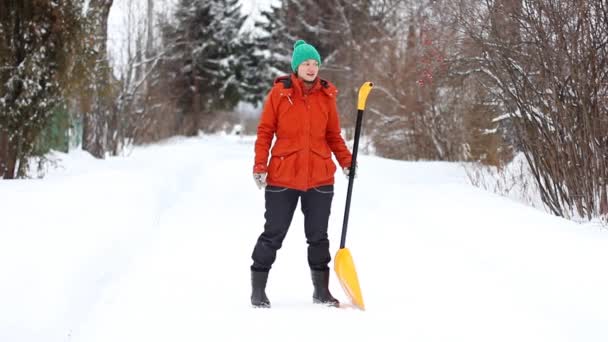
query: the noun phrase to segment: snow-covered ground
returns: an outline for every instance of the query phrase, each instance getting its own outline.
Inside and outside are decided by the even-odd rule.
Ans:
[[[44,180],[0,181],[0,341],[88,342],[181,341],[531,341],[608,341],[608,232],[591,226],[576,224],[467,185],[465,173],[458,164],[434,162],[402,162],[361,155],[353,198],[347,243],[355,260],[367,308],[364,312],[347,306],[337,309],[312,305],[312,287],[307,267],[302,215],[298,211],[269,279],[268,293],[274,308],[267,310],[250,308],[250,253],[263,225],[263,192],[256,189],[251,176],[253,138],[209,136],[188,139],[175,139],[166,143],[135,149],[130,156],[98,161],[81,152],[61,155],[63,168],[54,171]],[[338,245],[344,207],[346,180],[338,173],[330,229],[333,255]],[[331,290],[343,302],[345,296],[332,274]]]

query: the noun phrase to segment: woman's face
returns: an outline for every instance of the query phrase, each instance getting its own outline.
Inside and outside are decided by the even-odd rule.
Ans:
[[[317,61],[313,59],[309,59],[301,63],[298,67],[297,71],[297,75],[305,81],[311,82],[315,80],[318,74],[319,70],[319,65]]]

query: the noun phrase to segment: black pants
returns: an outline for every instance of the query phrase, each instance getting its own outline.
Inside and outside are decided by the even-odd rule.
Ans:
[[[299,198],[301,198],[301,207],[304,217],[305,233],[308,245],[308,262],[311,269],[316,270],[327,270],[331,259],[327,231],[333,193],[333,185],[328,185],[304,191],[272,186],[267,186],[265,192],[265,220],[264,231],[259,237],[252,254],[253,264],[250,268],[254,271],[269,271],[275,260],[277,251],[281,247],[292,220]]]

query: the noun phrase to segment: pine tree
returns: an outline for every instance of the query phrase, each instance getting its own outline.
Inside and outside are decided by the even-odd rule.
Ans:
[[[79,1],[50,0],[52,1],[0,1],[0,177],[6,178],[23,177],[27,174],[28,158],[34,154],[36,142],[51,119],[53,113],[62,102],[74,56],[79,55],[76,51],[82,20],[82,7]]]
[[[337,29],[341,20],[338,16],[338,4],[345,1],[335,0],[283,0],[279,7],[272,7],[262,13],[263,20],[255,25],[265,33],[259,38],[260,49],[268,51],[267,63],[268,67],[266,71],[273,77],[292,72],[290,64],[293,45],[297,39],[303,39],[315,46],[324,59],[323,64],[335,69],[343,62],[333,58],[336,52],[344,50],[343,30]]]
[[[258,61],[251,55],[252,43],[242,39],[240,32],[246,17],[241,14],[239,0],[180,0],[176,7],[174,23],[165,23],[161,29],[165,46],[169,46],[171,51],[164,60],[162,67],[167,76],[171,79],[173,95],[180,110],[184,116],[192,115],[197,117],[217,111],[232,109],[243,99],[256,97],[252,92],[255,87],[246,82],[247,78],[251,81],[255,79],[250,70],[256,68]]]
[[[266,63],[265,51],[260,49],[255,36],[250,32],[243,32],[238,47],[236,66],[236,74],[237,80],[240,80],[239,88],[240,100],[257,105],[263,100],[268,90],[268,75],[263,67]]]

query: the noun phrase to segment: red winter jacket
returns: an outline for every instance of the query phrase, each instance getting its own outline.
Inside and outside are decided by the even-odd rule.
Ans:
[[[254,172],[268,172],[267,181],[269,185],[286,187],[305,191],[314,187],[333,184],[336,167],[331,157],[331,152],[333,152],[341,167],[350,167],[352,156],[342,137],[336,103],[337,89],[332,83],[317,78],[312,88],[305,92],[303,81],[293,75],[277,78],[267,97],[259,124],[255,146],[255,157]],[[276,134],[276,139],[272,148],[270,162],[267,166],[271,143]]]

